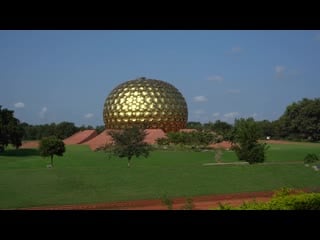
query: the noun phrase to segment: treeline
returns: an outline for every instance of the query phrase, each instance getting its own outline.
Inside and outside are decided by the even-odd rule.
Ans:
[[[216,134],[212,132],[204,130],[200,130],[202,131],[181,132],[173,132],[167,133],[167,137],[157,139],[157,144],[160,145],[168,145],[172,144],[177,145],[191,146],[195,148],[204,147],[212,143],[220,142],[222,139]]]
[[[297,102],[293,102],[292,104],[288,105],[285,111],[280,118],[274,121],[265,120],[261,121],[256,121],[260,133],[259,137],[264,139],[268,136],[274,139],[281,139],[299,141],[305,141],[316,142],[320,141],[320,98],[310,99],[304,98]],[[187,128],[192,128],[200,130],[211,130],[219,134],[223,135],[225,139],[229,138],[233,128],[233,125],[218,120],[214,123],[211,122],[202,124],[199,122],[190,122],[187,124]]]
[[[223,140],[229,141],[232,137],[232,133],[234,130],[234,124],[230,124],[226,122],[219,120],[218,120],[214,122],[205,123],[203,124],[199,122],[188,122],[187,124],[187,128],[191,129],[195,129],[199,131],[211,131],[221,136],[222,136]],[[280,126],[278,120],[276,121],[262,120],[264,121],[255,121],[259,129],[259,138],[265,139],[268,135],[274,139],[284,138],[285,136],[279,133]],[[235,123],[237,120],[236,118]]]
[[[320,98],[310,99],[305,98],[300,101],[294,102],[287,106],[286,110],[280,118],[274,121],[265,120],[261,121],[255,121],[258,126],[260,134],[259,137],[264,140],[269,135],[273,139],[281,139],[316,142],[320,140]],[[23,140],[38,140],[48,136],[54,135],[61,139],[64,139],[81,130],[91,129],[95,129],[98,133],[102,132],[105,128],[104,126],[98,126],[94,128],[93,126],[83,126],[77,127],[73,122],[66,122],[37,125],[32,125],[25,123],[20,123],[20,121],[13,116],[13,111],[6,109],[0,109],[0,146],[6,146],[9,142],[20,147],[21,135]],[[212,132],[223,137],[223,140],[231,140],[234,125],[218,120],[215,122],[203,123],[197,122],[188,122],[186,128]]]
[[[23,129],[23,140],[38,140],[44,138],[44,137],[55,136],[60,139],[64,139],[71,136],[72,135],[79,131],[88,130],[95,130],[99,133],[103,131],[105,129],[104,126],[98,126],[94,128],[94,127],[89,125],[87,126],[83,125],[79,127],[75,126],[75,124],[71,122],[64,122],[66,121],[56,124],[56,123],[37,125],[31,125],[27,123],[21,123],[22,131]]]

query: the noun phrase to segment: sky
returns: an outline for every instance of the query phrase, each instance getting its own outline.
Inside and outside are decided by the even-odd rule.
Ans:
[[[2,30],[0,34],[0,106],[14,111],[14,115],[22,122],[33,124],[58,123],[64,121],[73,122],[76,126],[87,125],[95,126],[104,124],[102,115],[104,102],[111,91],[121,83],[141,77],[162,80],[172,84],[182,93],[188,105],[188,121],[211,122],[218,120],[233,123],[235,118],[253,117],[257,120],[276,120],[282,115],[288,105],[306,98],[318,98],[320,94],[320,31],[302,30],[101,30],[22,30],[12,31]]]

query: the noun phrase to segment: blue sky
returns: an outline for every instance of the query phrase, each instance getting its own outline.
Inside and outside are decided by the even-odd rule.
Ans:
[[[218,119],[232,123],[234,118],[253,117],[257,120],[274,120],[283,114],[287,105],[305,98],[315,98],[320,96],[320,31],[266,30],[204,30],[145,30],[137,31],[133,30],[73,31],[68,30],[58,31],[39,31],[0,31],[0,106],[16,111],[14,115],[23,122],[38,124],[66,121],[74,122],[77,126],[84,125],[103,125],[102,112],[105,99],[112,90],[122,82],[140,77],[152,78],[167,81],[179,89],[186,99],[189,113],[188,121],[213,122]]]

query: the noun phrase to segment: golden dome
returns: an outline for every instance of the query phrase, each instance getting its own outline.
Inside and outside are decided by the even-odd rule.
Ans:
[[[141,126],[145,128],[157,129],[161,129],[167,132],[176,131],[186,127],[188,112],[186,101],[177,88],[166,82],[159,80],[140,78],[135,80],[130,80],[123,83],[114,88],[106,99],[104,106],[103,116],[105,125],[107,129],[122,129],[134,126]]]

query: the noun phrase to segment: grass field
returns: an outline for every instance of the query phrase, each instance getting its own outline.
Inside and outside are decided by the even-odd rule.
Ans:
[[[320,156],[320,144],[302,144],[286,145],[270,144],[266,164],[213,166],[203,166],[204,163],[214,163],[213,152],[153,151],[148,159],[142,158],[132,160],[132,167],[128,169],[126,159],[108,158],[104,152],[93,152],[85,145],[67,146],[67,151],[63,157],[54,157],[54,168],[46,168],[50,158],[44,159],[38,156],[37,150],[33,149],[8,150],[0,155],[0,209],[13,209],[26,207],[69,204],[94,203],[113,201],[121,201],[139,199],[159,199],[165,194],[170,197],[189,197],[201,195],[258,191],[269,191],[283,187],[304,188],[320,188],[320,173],[309,167],[304,167],[303,158],[308,153],[314,153]],[[223,162],[238,161],[233,151],[224,151],[222,158]]]

